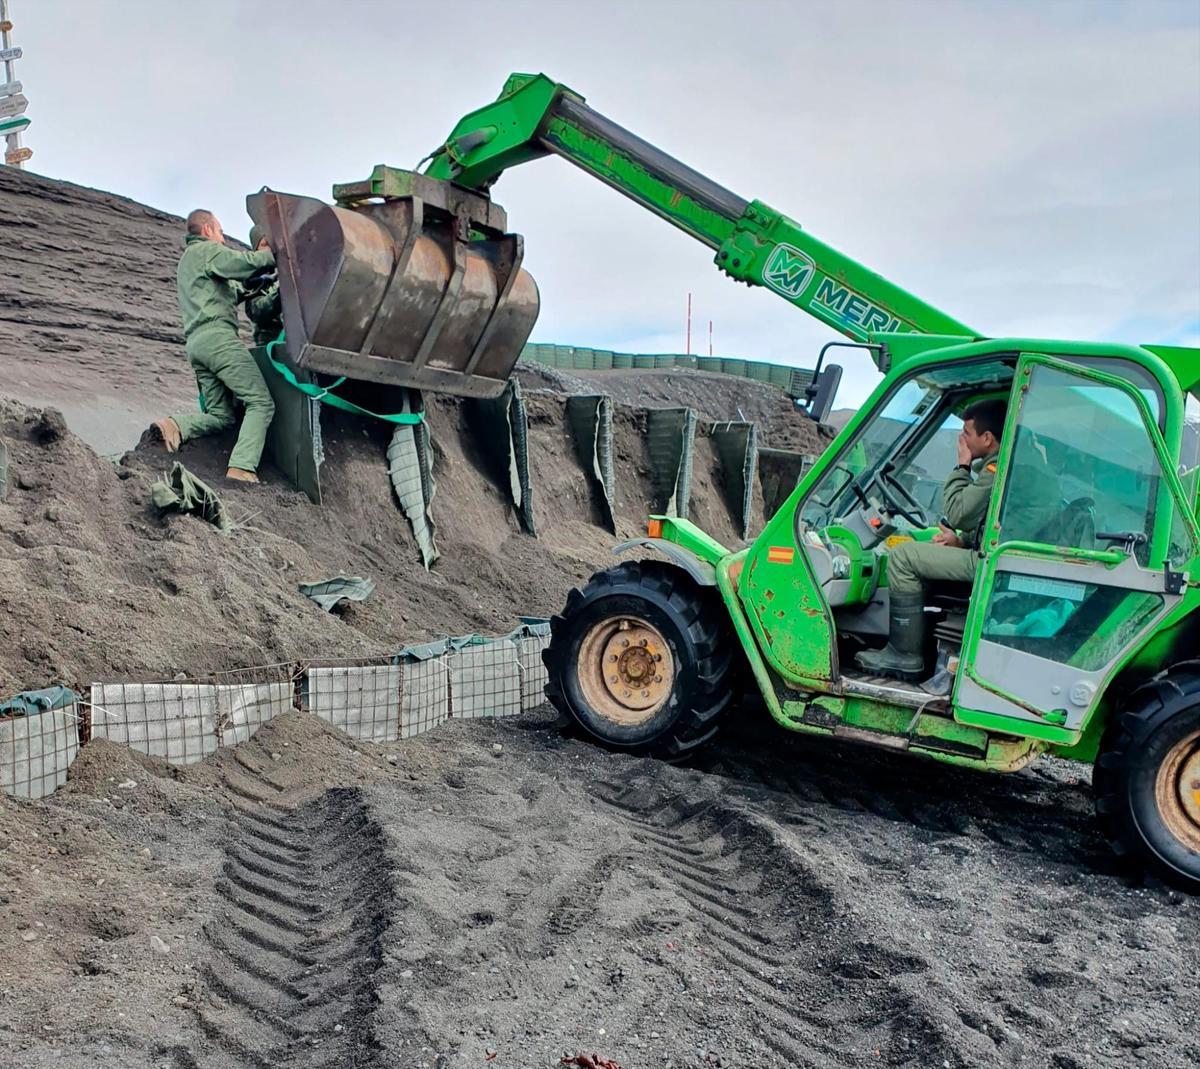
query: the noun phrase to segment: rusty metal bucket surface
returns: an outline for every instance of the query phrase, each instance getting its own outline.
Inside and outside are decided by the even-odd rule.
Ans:
[[[488,397],[500,394],[536,321],[540,302],[534,279],[521,268],[522,238],[513,234],[472,232],[466,221],[411,195],[338,208],[314,199],[265,190],[246,199],[251,216],[263,228],[276,255],[283,315],[289,354],[298,366],[357,379],[467,396]]]

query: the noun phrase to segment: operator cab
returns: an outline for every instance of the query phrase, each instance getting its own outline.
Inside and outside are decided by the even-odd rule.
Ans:
[[[835,461],[811,489],[796,514],[797,535],[833,614],[843,680],[855,678],[847,671],[859,649],[881,645],[888,632],[887,553],[905,540],[930,541],[940,528],[943,481],[957,464],[956,443],[963,424],[958,414],[980,400],[1010,400],[1019,355],[1014,353],[920,370],[899,382],[870,419],[842,445]],[[1027,404],[1016,434],[1005,485],[996,484],[990,516],[995,517],[995,496],[1002,497],[1003,541],[1018,540],[1090,550],[1108,548],[1109,542],[1097,541],[1097,500],[1103,529],[1130,532],[1135,555],[1144,557],[1147,540],[1141,538],[1154,517],[1139,507],[1138,466],[1121,453],[1142,446],[1143,433],[1106,410],[1079,396],[1074,412],[1063,406],[1068,393],[1046,391],[1046,405]],[[972,584],[926,583],[929,676],[960,648],[971,603]],[[1014,597],[1016,616],[1003,626],[1034,636],[1047,625],[1023,617]],[[1155,380],[1146,373],[1140,391],[1159,420],[1162,409]],[[1102,371],[1112,360],[1075,358],[1081,365]],[[1038,601],[1024,608],[1027,616],[1047,609]],[[1138,367],[1122,366],[1121,375],[1136,379]],[[1131,481],[1128,487],[1112,483],[1118,475]],[[1009,429],[1000,448],[1009,452]]]

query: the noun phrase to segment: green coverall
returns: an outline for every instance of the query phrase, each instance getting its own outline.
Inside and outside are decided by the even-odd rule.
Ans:
[[[237,303],[242,291],[238,283],[275,262],[271,250],[240,252],[197,235],[189,235],[177,269],[177,289],[186,342],[186,350],[205,400],[206,412],[191,412],[174,416],[183,441],[222,431],[235,423],[234,401],[241,401],[245,407],[242,427],[228,466],[255,473],[275,407],[262,374],[238,335]]]
[[[974,581],[982,528],[992,493],[996,470],[996,455],[983,460],[977,479],[972,479],[971,472],[960,466],[955,468],[945,480],[943,492],[943,509],[951,527],[959,531],[964,544],[961,548],[926,542],[909,541],[898,544],[888,553],[887,578],[889,591],[893,594],[917,594],[921,592],[923,580],[945,580],[969,583]]]

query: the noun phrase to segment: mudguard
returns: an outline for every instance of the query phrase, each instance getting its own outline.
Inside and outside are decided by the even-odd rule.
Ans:
[[[613,548],[613,556],[620,556],[638,548],[648,548],[657,551],[688,573],[698,585],[712,587],[717,585],[716,573],[713,565],[705,561],[689,550],[669,541],[647,537],[641,537],[621,542]]]

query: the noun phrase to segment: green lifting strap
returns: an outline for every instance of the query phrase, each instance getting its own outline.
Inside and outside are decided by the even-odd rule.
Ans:
[[[293,387],[312,398],[346,411],[386,421],[395,424],[417,424],[423,421],[423,412],[411,413],[380,414],[368,410],[329,392],[346,380],[344,375],[327,387],[322,387],[312,384],[298,381],[289,367],[274,358],[272,352],[275,347],[285,342],[285,331],[281,330],[280,336],[266,345],[266,354],[269,361],[278,373]]]

